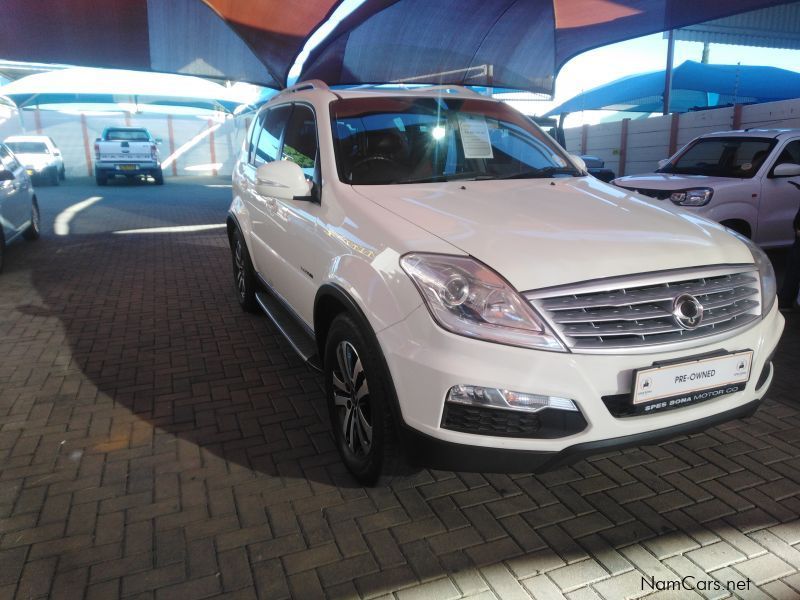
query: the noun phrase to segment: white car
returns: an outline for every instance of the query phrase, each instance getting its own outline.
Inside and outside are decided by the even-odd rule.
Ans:
[[[456,88],[330,90],[321,82],[308,82],[279,93],[258,113],[233,171],[233,198],[227,222],[237,297],[244,310],[264,309],[302,357],[323,371],[328,406],[337,448],[351,473],[361,482],[373,483],[401,448],[412,462],[446,470],[537,471],[596,452],[670,438],[753,413],[774,377],[771,360],[785,323],[775,303],[775,274],[762,249],[715,223],[629,193],[595,179],[526,117],[500,102]]]
[[[38,203],[32,183],[25,169],[6,145],[0,144],[0,272],[4,264],[6,246],[18,238],[24,238],[28,240],[35,240],[39,238],[40,230],[40,219]]]
[[[65,168],[62,154],[51,137],[42,135],[17,135],[6,138],[5,143],[22,163],[25,167],[29,176],[42,181],[46,181],[52,185],[57,185],[65,179]]]
[[[654,173],[622,177],[612,181],[617,186],[661,200],[668,200],[693,212],[721,223],[753,240],[762,247],[771,248],[793,245],[795,237],[793,222],[800,206],[800,129],[783,129],[779,130],[753,130],[720,132],[697,137],[669,159],[661,161],[659,169]]]

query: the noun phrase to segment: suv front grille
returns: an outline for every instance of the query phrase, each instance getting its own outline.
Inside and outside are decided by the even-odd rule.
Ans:
[[[567,290],[561,289],[556,296],[532,292],[525,295],[559,334],[571,349],[591,351],[618,348],[631,348],[683,342],[736,330],[758,319],[761,313],[759,276],[752,266],[725,269],[711,268],[697,275],[653,274],[632,278],[610,280],[604,283],[580,285]],[[703,307],[702,319],[694,329],[685,328],[673,314],[677,297],[692,295]]]
[[[617,186],[626,190],[634,192],[653,198],[661,200],[669,199],[674,190],[661,190],[641,188],[634,188],[622,186]]]

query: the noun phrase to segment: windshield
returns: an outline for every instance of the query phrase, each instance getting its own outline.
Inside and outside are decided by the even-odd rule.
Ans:
[[[106,140],[109,141],[149,141],[150,137],[146,130],[116,130],[112,129],[107,131]]]
[[[775,139],[742,137],[736,138],[699,138],[676,159],[657,171],[661,173],[699,175],[736,178],[752,178],[766,159],[775,144]]]
[[[6,144],[9,149],[16,154],[50,154],[46,144],[38,142],[7,142]]]
[[[355,185],[401,184],[470,179],[528,178],[583,175],[569,161],[566,154],[547,136],[524,116],[503,104],[482,99],[398,97],[342,99],[331,104],[337,166],[341,181]]]

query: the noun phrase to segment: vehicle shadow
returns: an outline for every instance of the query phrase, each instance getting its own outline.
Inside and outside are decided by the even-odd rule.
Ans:
[[[43,385],[33,396],[69,411],[76,423],[61,452],[129,461],[126,493],[148,490],[154,511],[160,510],[159,482],[174,480],[182,512],[205,504],[210,525],[229,513],[235,516],[229,530],[268,526],[270,540],[302,532],[303,546],[334,544],[337,558],[368,555],[367,567],[355,576],[355,589],[362,595],[385,593],[448,575],[464,594],[501,583],[510,570],[513,579],[527,579],[564,565],[589,560],[582,573],[596,573],[598,580],[637,568],[645,575],[666,576],[655,563],[719,541],[731,544],[742,560],[755,555],[749,533],[796,520],[800,506],[800,435],[793,376],[800,353],[800,315],[789,315],[786,334],[775,360],[777,373],[770,400],[755,417],[661,445],[611,453],[537,476],[457,473],[401,468],[370,489],[361,488],[345,471],[333,445],[320,376],[303,364],[266,318],[241,312],[234,297],[226,235],[219,230],[168,235],[114,236],[103,234],[44,240],[42,249],[24,261],[39,299],[33,303],[21,284],[12,289],[4,304],[19,313],[17,326],[4,328],[16,350],[12,360],[41,364],[38,352],[56,356],[41,381],[62,377],[61,387]],[[267,558],[262,545],[249,546],[251,569],[301,549],[288,544]],[[350,589],[332,575],[331,597],[351,597]],[[381,531],[390,531],[386,549],[377,546]],[[291,593],[285,572],[275,580]],[[44,347],[36,342],[39,330],[49,335]],[[242,508],[254,497],[259,507]]]

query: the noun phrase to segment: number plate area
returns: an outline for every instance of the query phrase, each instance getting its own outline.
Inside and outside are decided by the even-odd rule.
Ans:
[[[748,350],[733,353],[672,364],[662,365],[637,370],[634,380],[632,401],[637,413],[648,413],[696,403],[731,394],[744,390],[750,377],[753,355],[753,351]]]
[[[132,165],[127,164],[123,165],[119,165],[118,169],[125,171],[133,171],[137,169],[136,165]]]

